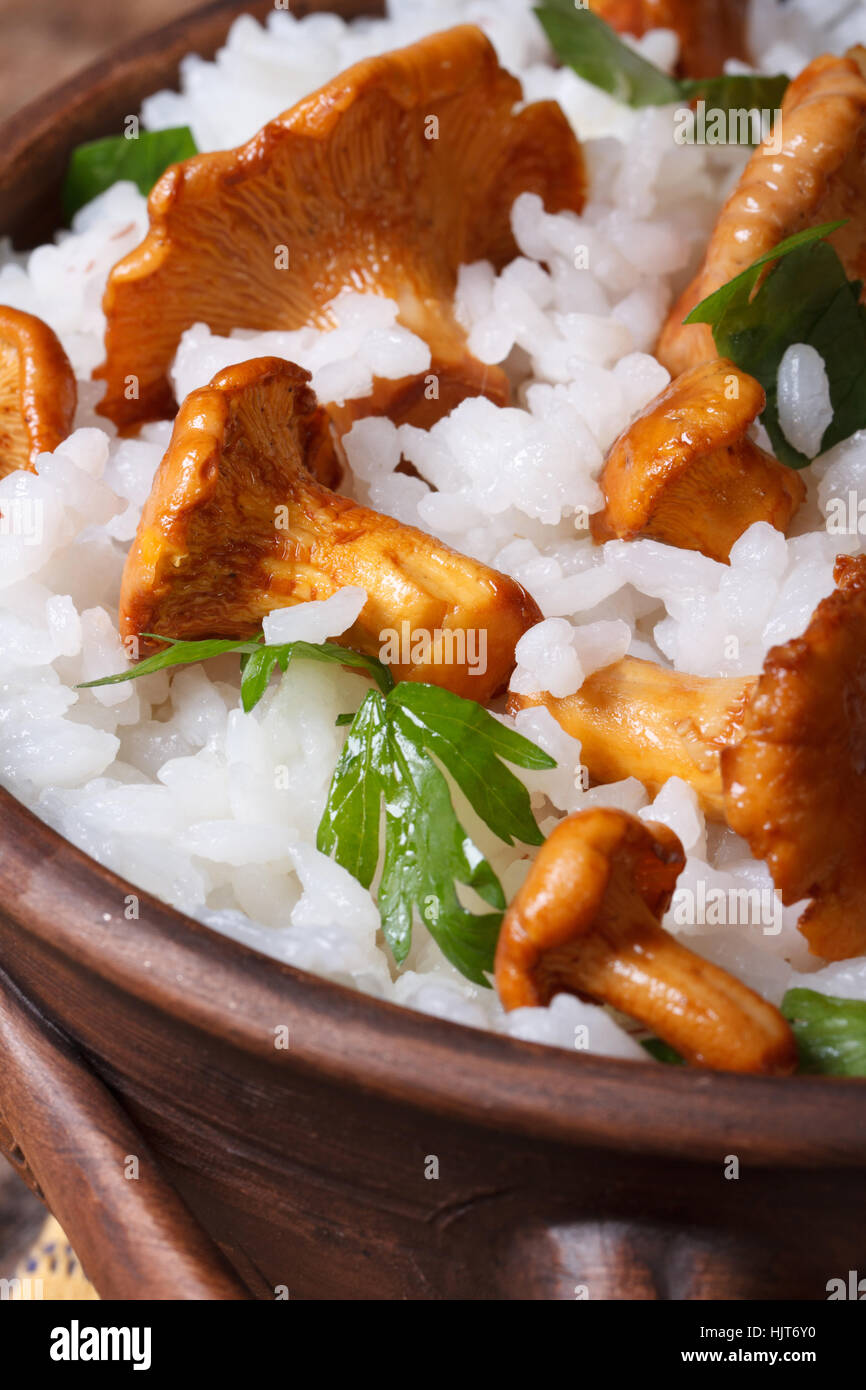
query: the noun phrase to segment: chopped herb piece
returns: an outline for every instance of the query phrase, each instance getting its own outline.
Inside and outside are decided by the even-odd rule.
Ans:
[[[89,688],[122,683],[178,665],[191,664],[230,652],[251,653],[255,648],[253,642],[240,643],[232,639],[208,639],[196,641],[181,641],[156,634],[141,634],[169,644],[165,649],[139,662],[125,671],[79,684],[76,688]]]
[[[369,674],[385,694],[395,685],[389,669],[376,659],[333,643],[312,644],[302,640],[280,645],[262,645],[249,656],[242,673],[241,694],[243,707],[248,713],[258,702],[264,693],[272,674],[277,667],[284,673],[293,658],[298,657],[320,662],[358,668]]]
[[[708,108],[733,115],[740,112],[774,113],[779,110],[790,79],[784,74],[770,75],[750,74],[723,74],[712,77],[683,79],[679,80],[680,98],[687,101],[703,100]],[[729,143],[754,143],[754,137],[749,126],[749,138],[745,140],[729,141]],[[733,127],[733,122],[728,122],[728,133]],[[740,129],[738,121],[736,128],[739,137]]]
[[[230,652],[241,654],[242,661],[241,697],[244,710],[248,712],[254,708],[265,692],[271,675],[277,667],[284,672],[294,657],[357,668],[369,674],[385,694],[393,687],[394,682],[387,667],[374,658],[330,642],[315,644],[299,641],[276,645],[264,644],[262,634],[245,642],[228,639],[208,639],[197,641],[182,641],[157,634],[145,633],[141,635],[169,644],[166,648],[123,672],[80,684],[77,688],[87,688],[120,683],[175,666],[194,663]]]
[[[744,298],[749,301],[756,286],[762,270],[795,250],[821,240],[842,226],[844,221],[837,221],[814,227],[807,228],[785,239],[757,259],[746,269],[701,301],[690,313],[684,323],[716,323],[732,303],[740,303]]]
[[[762,418],[778,460],[798,470],[812,461],[791,445],[781,428],[778,412],[777,383],[779,367],[786,350],[794,344],[809,344],[821,355],[827,372],[834,415],[820,442],[819,454],[866,426],[866,311],[860,303],[862,283],[849,280],[835,249],[823,239],[844,223],[836,222],[799,232],[772,249],[750,267],[697,305],[684,322],[711,324],[716,350],[761,382],[768,400]]]
[[[614,29],[589,9],[575,8],[571,0],[546,0],[535,12],[557,56],[585,80],[601,88],[620,101],[634,107],[670,104],[681,97],[680,83],[647,60],[621,40]]]
[[[143,194],[147,194],[167,167],[198,153],[196,145],[189,127],[179,127],[160,131],[140,131],[135,139],[124,135],[109,137],[80,145],[72,152],[63,188],[63,203],[65,215],[68,221],[77,210],[120,180],[132,180]]]
[[[669,75],[641,56],[617,34],[613,28],[589,9],[575,6],[572,0],[546,0],[535,12],[557,56],[583,79],[604,90],[623,103],[636,108],[704,100],[708,106],[724,112],[767,111],[776,112],[790,80],[784,75],[743,74],[681,80]],[[735,127],[739,139],[740,121]],[[751,123],[747,123],[751,142]]]
[[[641,1044],[648,1053],[660,1062],[672,1065],[685,1065],[685,1060],[675,1049],[661,1039],[653,1037],[641,1040]]]
[[[259,702],[273,672],[297,657],[360,669],[375,681],[379,690],[370,690],[356,714],[341,714],[336,723],[352,725],[336,767],[318,834],[318,848],[331,855],[365,887],[370,888],[380,861],[380,823],[384,812],[384,850],[378,900],[384,933],[398,963],[404,961],[409,950],[415,908],[449,960],[468,978],[486,987],[506,900],[498,877],[458,820],[441,762],[481,819],[505,843],[541,844],[543,837],[532,812],[529,792],[505,763],[532,769],[548,769],[556,762],[528,740],[501,724],[482,706],[439,687],[412,682],[395,684],[388,668],[375,659],[333,643],[265,645],[261,634],[247,642],[228,639],[184,641],[147,633],[167,647],[127,671],[85,683],[81,688],[115,684],[165,669],[232,652],[242,657],[241,698],[247,712]],[[458,883],[475,891],[494,911],[478,914],[463,906],[456,891]]]
[[[866,1076],[866,1001],[830,996],[805,988],[787,990],[781,1005],[781,1011],[791,1024],[798,1046],[801,1072],[834,1076]]]

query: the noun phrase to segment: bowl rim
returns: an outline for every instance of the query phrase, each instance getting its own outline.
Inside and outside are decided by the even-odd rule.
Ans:
[[[288,965],[221,934],[129,883],[68,841],[5,789],[0,788],[4,851],[0,863],[0,912],[6,923],[39,939],[49,953],[62,956],[89,975],[273,1065],[290,1065],[393,1100],[492,1128],[588,1147],[716,1161],[732,1152],[764,1165],[802,1168],[866,1164],[866,1080],[818,1077],[772,1078],[672,1067],[567,1051],[433,1017]],[[0,177],[24,168],[40,170],[49,136],[63,127],[62,156],[79,140],[80,121],[67,118],[86,109],[89,93],[123,82],[138,56],[190,51],[204,23],[222,22],[224,34],[238,13],[270,12],[271,6],[220,0],[114,51],[0,125]],[[269,1020],[282,1019],[289,1011],[291,1049],[277,1053]],[[140,918],[127,923],[120,909],[129,893],[139,899]],[[15,976],[14,955],[7,968]]]

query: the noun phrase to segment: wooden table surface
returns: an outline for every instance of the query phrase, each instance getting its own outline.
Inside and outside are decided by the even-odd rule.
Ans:
[[[37,1236],[45,1218],[45,1211],[42,1205],[23,1183],[10,1165],[0,1156],[0,1278],[10,1278],[16,1265],[31,1246]]]
[[[28,102],[64,80],[113,47],[201,6],[206,0],[109,0],[0,0],[0,122]]]

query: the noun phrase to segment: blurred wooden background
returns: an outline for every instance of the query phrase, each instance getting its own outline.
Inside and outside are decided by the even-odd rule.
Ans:
[[[58,84],[115,46],[201,6],[206,0],[0,0],[0,121],[31,100]]]

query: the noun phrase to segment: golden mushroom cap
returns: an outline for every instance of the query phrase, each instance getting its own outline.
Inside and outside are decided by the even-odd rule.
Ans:
[[[398,301],[401,322],[428,342],[439,387],[438,413],[447,413],[464,395],[485,393],[502,402],[508,397],[505,374],[472,358],[451,307],[459,265],[486,257],[499,269],[518,253],[509,222],[513,200],[523,191],[539,194],[551,212],[582,209],[585,181],[581,149],[557,103],[548,100],[522,107],[520,82],[499,66],[492,44],[475,26],[461,26],[359,63],[264,127],[251,141],[235,150],[199,155],[168,169],[149,195],[150,229],[144,241],[112,269],[105,296],[106,362],[94,372],[108,387],[99,409],[121,426],[172,413],[173,400],[167,373],[183,331],[198,321],[223,335],[238,327],[261,330],[327,327],[326,305],[342,290],[373,291]],[[423,378],[374,383],[374,396],[362,408],[432,424]],[[125,384],[130,375],[138,380],[137,399],[129,399]]]
[[[77,402],[76,380],[67,356],[53,330],[40,318],[0,304],[0,478],[15,470],[34,471],[39,453],[52,451],[71,433]]]
[[[431,536],[335,493],[313,475],[329,425],[300,367],[276,358],[258,358],[226,369],[186,398],[177,415],[169,447],[158,469],[122,577],[119,630],[126,637],[150,633],[177,639],[253,637],[272,609],[329,597],[341,587],[359,586],[368,592],[364,610],[343,640],[352,647],[379,657],[386,632],[400,631],[404,621],[413,635],[429,638],[429,646],[390,665],[397,679],[428,680],[483,703],[508,682],[517,639],[542,616],[533,600],[514,580],[454,551]],[[480,656],[483,632],[483,661],[473,659],[468,634],[473,631]]]
[[[784,532],[806,492],[802,479],[749,439],[746,431],[765,407],[765,392],[759,383],[726,358],[716,358],[685,371],[656,396],[611,447],[599,480],[606,506],[590,520],[591,532],[597,543],[612,539],[652,538],[726,562],[735,541],[752,523],[765,520]]]
[[[759,145],[718,217],[699,272],[670,312],[656,348],[656,356],[674,376],[716,355],[710,325],[682,322],[699,302],[729,281],[788,236],[804,228],[846,218],[846,224],[830,236],[850,278],[866,280],[866,52],[856,48],[843,58],[826,54],[810,63],[786,90],[781,109],[781,148],[776,150],[774,137]]]
[[[843,558],[836,565],[837,590],[818,605],[803,636],[771,649],[744,717],[744,734],[737,745],[724,750],[721,759],[728,821],[734,830],[748,840],[754,856],[765,859],[786,905],[811,898],[799,924],[814,954],[830,960],[846,959],[866,951],[866,557]]]
[[[120,600],[120,630],[123,637],[155,632],[177,638],[214,636],[243,638],[260,628],[268,564],[275,546],[277,507],[288,501],[292,479],[317,457],[328,424],[308,385],[310,373],[278,358],[254,359],[218,373],[208,385],[187,395],[175,420],[170,444],[156,473],[124,569]]]

